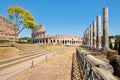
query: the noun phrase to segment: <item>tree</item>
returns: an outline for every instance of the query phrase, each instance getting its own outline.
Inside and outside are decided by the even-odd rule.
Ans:
[[[119,43],[118,53],[120,56],[120,40]]]
[[[113,46],[111,42],[109,45],[110,50],[111,49],[113,49]]]
[[[16,33],[18,37],[18,35],[24,28],[30,28],[31,29],[37,26],[37,25],[34,20],[34,18],[31,13],[27,10],[23,9],[22,7],[16,6],[12,6],[8,7],[7,11],[8,9],[8,13],[10,20],[11,20],[15,23],[18,28],[18,32]],[[16,37],[15,35],[15,39],[16,41]]]
[[[114,50],[118,50],[118,44],[116,39],[115,41]]]
[[[120,40],[120,35],[116,35],[115,37],[118,43]]]
[[[109,36],[109,38],[115,38],[115,36]]]
[[[23,37],[19,38],[18,44],[19,43],[31,43],[31,38],[27,37]]]

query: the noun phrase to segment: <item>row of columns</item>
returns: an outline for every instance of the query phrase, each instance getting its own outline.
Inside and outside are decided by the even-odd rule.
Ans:
[[[99,14],[96,18],[96,21],[95,19],[91,25],[90,23],[90,27],[85,30],[83,40],[83,45],[91,48],[98,49],[105,49],[103,50],[109,49],[109,45],[108,30],[108,8],[106,7],[107,8],[103,8],[103,41],[101,44],[101,17]]]

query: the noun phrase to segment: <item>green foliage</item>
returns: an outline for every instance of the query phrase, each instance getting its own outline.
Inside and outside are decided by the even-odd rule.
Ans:
[[[0,40],[0,44],[1,43],[11,42],[9,40]]]
[[[25,28],[30,28],[30,29],[34,28],[37,24],[35,24],[34,18],[31,13],[27,10],[23,9],[22,7],[16,6],[12,6],[8,7],[8,12],[10,20],[13,20],[11,21],[16,22],[14,23],[18,26],[18,30],[19,30],[18,34]],[[20,29],[20,25],[23,25],[22,29],[21,27]]]
[[[40,45],[41,48],[45,49],[46,46],[44,45]]]
[[[118,43],[120,40],[120,35],[116,35],[115,37]]]
[[[120,56],[120,40],[119,43],[118,53]]]
[[[27,37],[22,37],[18,39],[20,40],[16,43],[24,43],[31,44],[31,38]]]
[[[114,55],[110,52],[107,53],[107,58],[110,60],[113,56]]]
[[[118,43],[116,39],[115,41],[114,50],[118,50]]]
[[[109,38],[115,38],[115,36],[109,36]]]
[[[113,36],[109,36],[109,38],[115,38],[115,41],[114,50],[117,50],[119,55],[120,55],[120,35],[117,35]],[[112,47],[110,43],[109,47],[112,49]]]
[[[110,50],[111,49],[113,49],[113,46],[111,42],[109,45]]]
[[[119,67],[120,69],[120,63],[117,59],[117,56],[112,56],[110,59],[110,64],[115,68]]]

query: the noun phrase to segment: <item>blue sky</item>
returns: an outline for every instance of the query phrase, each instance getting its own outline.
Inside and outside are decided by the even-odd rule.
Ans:
[[[8,18],[7,8],[10,6],[17,5],[22,7],[26,9],[27,10],[29,10],[34,17],[36,22],[39,24],[43,24],[44,25],[46,29],[48,34],[63,34],[74,35],[81,36],[82,38],[84,30],[95,20],[97,15],[101,15],[102,17],[102,10],[104,7],[108,7],[109,9],[109,35],[119,35],[120,33],[120,0],[1,0],[0,3],[0,14],[7,18]],[[24,29],[19,35],[19,37],[23,36],[27,36],[31,37],[31,30],[29,29]],[[102,31],[102,28],[101,29]]]

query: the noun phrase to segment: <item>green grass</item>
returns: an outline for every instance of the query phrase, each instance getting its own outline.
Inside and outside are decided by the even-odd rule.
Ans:
[[[26,42],[16,41],[17,43],[22,44],[31,44],[31,42]]]
[[[0,43],[12,42],[11,41],[7,40],[0,40]]]
[[[40,45],[41,48],[45,49],[47,47],[44,45]]]

